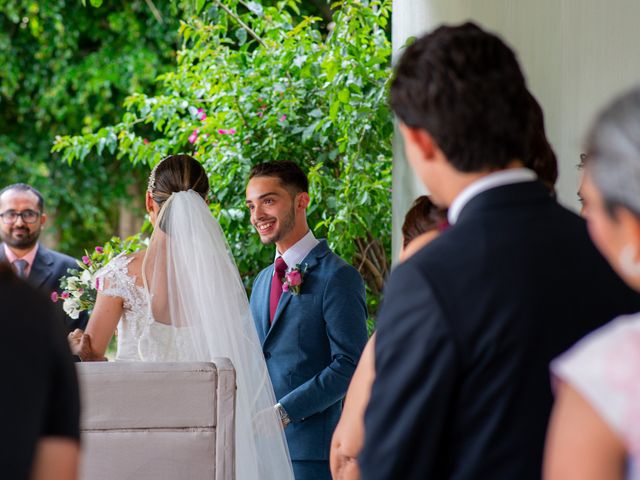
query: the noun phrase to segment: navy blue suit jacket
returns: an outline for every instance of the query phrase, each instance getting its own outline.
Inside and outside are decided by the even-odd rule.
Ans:
[[[330,440],[341,413],[343,398],[367,339],[366,324],[367,313],[363,280],[358,272],[331,251],[325,241],[321,240],[302,262],[307,267],[299,295],[283,292],[272,325],[269,327],[269,297],[274,266],[266,267],[257,277],[251,294],[251,309],[277,399],[288,413],[292,421],[285,430],[292,460],[328,460]]]
[[[363,480],[386,479],[540,479],[547,421],[553,401],[548,366],[550,361],[586,334],[620,314],[640,311],[640,296],[623,284],[590,242],[584,220],[559,205],[538,181],[493,188],[474,197],[462,210],[457,223],[392,272],[378,320],[376,343],[376,378],[365,417],[365,444],[360,460]]]
[[[79,269],[78,265],[72,257],[46,248],[40,243],[29,276],[26,282],[34,287],[39,289],[49,295],[55,290],[60,290],[59,281],[61,277],[67,275],[67,270],[71,268]],[[84,329],[88,321],[88,316],[86,312],[82,312],[77,319],[72,319],[66,315],[63,316],[68,330],[71,331],[77,328]],[[4,249],[4,245],[0,243],[0,261],[6,261]]]

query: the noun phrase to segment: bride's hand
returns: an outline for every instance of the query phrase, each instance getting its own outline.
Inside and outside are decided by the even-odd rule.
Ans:
[[[77,355],[83,361],[106,361],[105,357],[96,354],[93,350],[91,344],[91,337],[82,330],[80,329],[76,329],[68,335],[68,340],[71,351],[73,355]]]

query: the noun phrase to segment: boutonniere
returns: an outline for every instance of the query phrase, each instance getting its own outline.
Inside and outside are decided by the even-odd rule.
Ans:
[[[303,265],[297,264],[293,267],[288,269],[285,274],[283,283],[282,288],[283,292],[288,292],[294,295],[298,295],[302,284],[304,275],[307,269],[308,265],[306,263]]]

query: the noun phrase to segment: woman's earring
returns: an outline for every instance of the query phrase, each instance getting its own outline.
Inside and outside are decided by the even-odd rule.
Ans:
[[[622,269],[626,275],[634,277],[640,276],[640,262],[634,259],[638,250],[629,244],[624,247],[620,253],[619,258],[619,262]]]

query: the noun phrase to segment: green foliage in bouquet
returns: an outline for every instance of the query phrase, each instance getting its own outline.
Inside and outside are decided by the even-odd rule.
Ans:
[[[117,255],[133,253],[146,247],[146,241],[142,240],[140,234],[123,239],[116,237],[112,238],[102,246],[96,246],[92,252],[85,251],[82,261],[77,261],[79,269],[68,269],[68,274],[60,280],[61,291],[52,293],[51,299],[55,302],[62,301],[64,311],[72,318],[76,319],[81,311],[91,311],[95,303],[98,290],[102,287],[97,273]]]
[[[269,7],[252,0],[196,1],[198,15],[180,24],[183,46],[178,53],[176,70],[159,76],[159,94],[136,93],[125,100],[127,112],[118,123],[81,136],[60,136],[53,148],[68,163],[113,151],[118,159],[128,159],[132,164],[154,166],[166,155],[188,151],[203,163],[211,179],[211,209],[223,227],[247,287],[260,269],[272,261],[273,249],[262,247],[249,222],[249,214],[244,205],[244,190],[251,166],[259,162],[284,159],[295,160],[308,172],[311,185],[310,226],[318,237],[326,237],[334,250],[360,270],[367,284],[370,313],[374,315],[389,265],[391,221],[392,116],[386,102],[390,75],[391,46],[387,35],[392,1],[348,0],[334,4],[333,25],[327,34],[319,27],[320,19],[308,16],[296,21],[299,2],[290,0]]]

